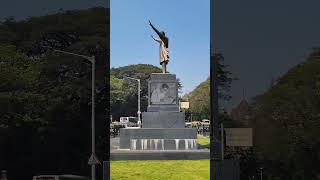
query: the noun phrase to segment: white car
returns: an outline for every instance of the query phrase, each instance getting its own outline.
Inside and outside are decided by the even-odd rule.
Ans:
[[[191,128],[192,127],[192,123],[190,122],[186,122],[185,125],[185,127],[188,127],[186,128],[190,127]]]
[[[120,124],[125,126],[126,127],[135,127],[139,126],[138,118],[136,117],[120,117]]]
[[[210,125],[210,120],[206,119],[203,119],[202,122],[203,125]]]

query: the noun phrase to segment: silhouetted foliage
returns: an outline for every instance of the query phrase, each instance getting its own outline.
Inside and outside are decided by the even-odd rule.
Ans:
[[[205,119],[209,119],[210,117],[210,86],[211,86],[210,82],[210,78],[207,79],[207,80],[201,83],[191,92],[187,94],[182,98],[190,102],[190,109],[188,109],[189,112],[202,114],[201,115],[197,117],[197,120]],[[224,58],[222,54],[216,54],[217,58],[218,66],[217,70],[218,86],[218,90],[219,100],[224,101],[228,101],[231,99],[231,95],[229,93],[229,89],[230,91],[232,81],[236,79],[232,77],[232,72],[228,71],[228,67],[224,62]]]
[[[263,94],[256,97],[253,105],[255,114],[256,124],[256,139],[257,147],[256,151],[260,159],[266,159],[270,161],[269,166],[269,175],[271,179],[316,179],[320,171],[319,166],[316,166],[320,161],[319,151],[320,153],[320,115],[320,98],[319,94],[320,88],[320,62],[320,49],[316,49],[310,55],[306,62],[297,65],[289,70],[286,74],[279,78],[274,86],[269,90]]]
[[[0,169],[7,169],[9,173],[9,179],[31,179],[34,174],[76,174],[88,176],[90,171],[88,160],[91,153],[91,66],[78,57],[55,53],[39,49],[42,45],[49,45],[53,47],[80,54],[89,55],[94,55],[96,59],[96,120],[97,154],[100,160],[105,159],[105,152],[109,147],[107,143],[105,127],[107,107],[109,100],[108,87],[107,64],[109,45],[108,28],[109,24],[108,9],[102,8],[92,8],[94,9],[70,11],[39,17],[34,17],[21,21],[10,19],[5,20],[0,26],[0,148]],[[97,169],[101,172],[101,166]]]

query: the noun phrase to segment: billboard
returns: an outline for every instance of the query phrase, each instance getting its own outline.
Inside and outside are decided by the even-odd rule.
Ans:
[[[252,128],[225,128],[226,138],[226,145],[229,146],[253,146],[252,133]]]

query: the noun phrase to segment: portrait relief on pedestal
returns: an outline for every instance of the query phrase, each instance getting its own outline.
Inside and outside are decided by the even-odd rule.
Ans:
[[[150,92],[151,96],[150,103],[151,105],[162,104],[176,104],[177,100],[176,99],[176,83],[150,83]]]

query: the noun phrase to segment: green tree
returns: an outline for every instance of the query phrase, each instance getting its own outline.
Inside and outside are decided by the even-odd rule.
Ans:
[[[210,117],[210,81],[209,79],[203,82],[199,85],[190,93],[183,97],[183,99],[188,99],[190,106],[188,111],[194,113],[198,113],[198,116],[193,118],[200,118],[196,120],[209,119]]]
[[[273,169],[271,173],[274,177],[288,177],[286,179],[315,179],[320,169],[313,165],[319,163],[320,159],[319,153],[320,143],[319,139],[320,133],[320,107],[320,98],[318,92],[318,88],[320,73],[320,63],[319,58],[320,50],[316,49],[308,58],[307,61],[292,68],[284,75],[278,79],[276,84],[269,90],[263,94],[255,98],[254,109],[256,121],[256,133],[257,153],[260,158],[271,160],[273,164],[278,166],[278,170]]]
[[[195,113],[199,114],[197,118],[200,120],[205,118],[208,119],[210,118],[210,87],[211,89],[210,76],[207,80],[201,83],[191,92],[185,95],[184,95],[183,99],[189,101],[190,103],[190,109],[187,111],[191,113]],[[231,99],[231,97],[229,93],[231,86],[232,81],[236,79],[237,78],[232,77],[232,73],[228,70],[228,65],[225,65],[224,58],[222,54],[216,54],[218,65],[217,71],[218,85],[218,89],[219,101],[227,101]]]
[[[118,120],[122,116],[136,116],[137,112],[137,102],[138,98],[137,93],[138,87],[136,81],[125,78],[128,77],[140,79],[141,85],[141,111],[143,112],[147,110],[148,100],[148,81],[150,77],[151,73],[160,73],[161,69],[157,67],[151,65],[145,64],[138,64],[136,65],[130,65],[117,68],[113,68],[110,70],[111,90],[111,114],[113,115],[113,119]]]
[[[88,10],[70,11],[41,17],[31,18],[21,21],[17,21],[9,18],[0,25],[0,124],[0,147],[5,147],[0,149],[0,169],[9,169],[10,179],[31,179],[34,174],[54,174],[73,173],[87,176],[89,172],[88,159],[91,152],[91,67],[80,58],[51,52],[45,52],[38,49],[39,45],[48,37],[64,41],[60,43],[67,43],[64,50],[87,55],[96,55],[96,115],[97,153],[100,159],[104,159],[105,151],[109,148],[105,132],[107,105],[109,101],[107,76],[106,71],[109,47],[107,42],[109,42],[106,31],[108,24],[107,8],[94,8]],[[77,36],[76,41],[69,41],[64,34],[73,34]],[[58,37],[52,37],[52,33]],[[101,167],[97,169],[101,172]]]

